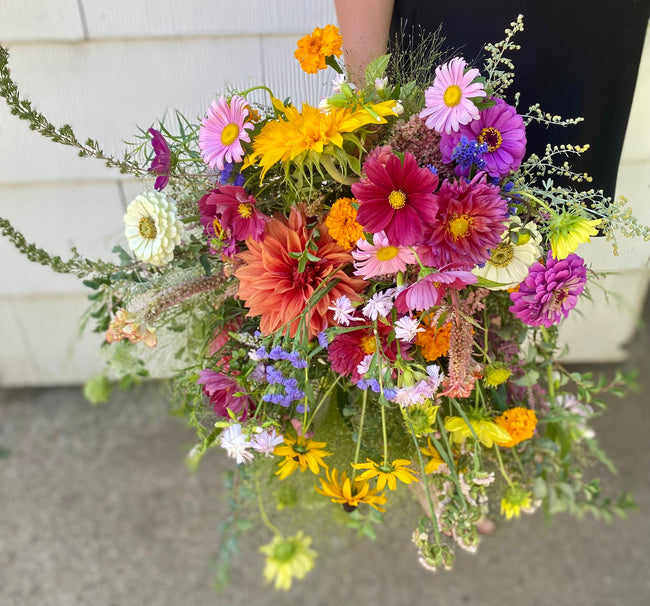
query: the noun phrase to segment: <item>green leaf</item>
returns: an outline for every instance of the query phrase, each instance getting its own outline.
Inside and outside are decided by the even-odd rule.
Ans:
[[[375,80],[383,77],[390,61],[391,55],[387,54],[376,58],[366,67],[365,76],[366,83],[374,88]]]

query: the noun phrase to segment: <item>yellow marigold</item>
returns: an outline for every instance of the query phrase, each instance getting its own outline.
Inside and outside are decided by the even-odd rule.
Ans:
[[[317,73],[318,71],[326,68],[326,58],[333,55],[337,56],[341,56],[342,37],[337,27],[330,24],[322,28],[316,27],[310,35],[306,35],[297,42],[298,48],[294,51],[294,56],[300,63],[302,70],[308,73]]]
[[[391,100],[368,106],[379,120],[363,107],[356,109],[335,107],[326,112],[304,103],[301,111],[292,105],[284,106],[278,99],[273,99],[273,104],[284,116],[266,123],[253,141],[253,154],[247,158],[247,163],[254,164],[259,158],[259,164],[262,168],[261,180],[269,168],[278,162],[292,161],[305,152],[321,154],[325,151],[325,147],[330,144],[342,149],[344,141],[343,134],[353,132],[369,123],[380,124],[386,122],[384,116],[395,115],[395,101]]]
[[[426,323],[422,323],[420,327],[424,328],[424,332],[418,333],[416,337],[416,343],[426,361],[433,361],[447,354],[449,350],[449,343],[451,327],[451,323],[446,323],[441,327],[435,326],[430,326]]]
[[[349,198],[339,198],[333,205],[325,221],[331,235],[341,247],[347,250],[353,249],[359,239],[364,239],[363,228],[357,221],[357,211],[353,204],[357,200]]]
[[[523,441],[531,438],[534,434],[537,422],[537,418],[534,411],[521,407],[516,407],[506,411],[500,416],[495,418],[496,423],[507,431],[510,436],[510,440],[501,441],[497,440],[498,445],[506,447],[512,447]]]

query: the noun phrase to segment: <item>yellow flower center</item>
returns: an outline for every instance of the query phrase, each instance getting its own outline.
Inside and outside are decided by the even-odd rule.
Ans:
[[[139,232],[142,237],[146,239],[155,239],[157,235],[157,231],[155,222],[153,218],[149,217],[142,217],[139,222],[138,226]]]
[[[223,229],[218,219],[216,217],[213,221],[213,228],[215,233],[215,237],[220,238],[223,233]]]
[[[450,85],[445,91],[443,99],[444,103],[449,107],[453,107],[459,104],[462,98],[462,92],[460,87],[456,85]]]
[[[396,191],[392,191],[388,197],[388,201],[391,207],[395,209],[400,209],[404,207],[406,203],[406,194],[400,190]]]
[[[448,224],[448,230],[452,235],[455,240],[467,236],[473,223],[473,218],[467,215],[454,215]]]
[[[247,219],[251,217],[253,213],[252,206],[251,204],[245,203],[240,203],[238,207],[238,212],[241,217],[245,219]]]
[[[239,126],[235,123],[230,123],[224,127],[221,133],[221,141],[223,145],[230,145],[238,138],[239,134]]]
[[[487,143],[488,147],[488,152],[493,152],[497,150],[502,144],[502,137],[500,132],[496,128],[492,127],[487,127],[482,129],[482,130],[478,136],[477,139],[480,144]]]
[[[361,343],[361,347],[362,351],[366,354],[373,354],[376,350],[376,343],[374,335],[370,335],[362,338]]]
[[[513,246],[509,243],[501,243],[494,249],[490,253],[489,263],[497,267],[507,267],[514,257]]]
[[[376,256],[378,260],[382,261],[386,261],[394,258],[399,254],[399,250],[397,247],[389,245],[381,248],[377,251]]]

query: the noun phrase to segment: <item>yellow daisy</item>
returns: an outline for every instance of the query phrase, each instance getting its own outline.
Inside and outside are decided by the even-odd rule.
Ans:
[[[304,436],[299,436],[295,439],[285,435],[284,443],[278,446],[274,450],[272,454],[286,458],[279,463],[279,468],[276,473],[281,480],[286,478],[298,468],[302,473],[308,469],[318,475],[320,467],[327,468],[322,458],[332,454],[321,449],[326,446],[326,442],[318,442],[304,438]]]
[[[332,502],[341,503],[346,511],[350,512],[357,508],[360,503],[367,503],[380,512],[386,511],[377,506],[384,504],[387,500],[385,495],[379,494],[378,488],[371,489],[367,482],[358,478],[353,483],[348,477],[344,470],[338,479],[338,470],[334,469],[330,472],[327,468],[327,480],[320,478],[322,488],[315,487],[318,492],[323,495],[331,498]]]
[[[580,243],[589,242],[591,236],[597,235],[598,231],[596,228],[602,221],[601,219],[589,220],[575,215],[571,213],[565,213],[552,218],[549,224],[550,236],[549,240],[552,248],[553,257],[557,259],[564,259],[575,251],[578,247]]]
[[[377,490],[382,491],[388,483],[389,489],[396,490],[397,486],[397,479],[406,484],[419,481],[413,473],[408,467],[412,462],[404,459],[396,459],[392,463],[378,464],[368,458],[366,463],[358,464],[353,464],[354,469],[365,469],[364,473],[355,481],[366,481],[377,476]]]

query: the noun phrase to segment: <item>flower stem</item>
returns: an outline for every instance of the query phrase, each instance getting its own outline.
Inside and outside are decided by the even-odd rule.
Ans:
[[[315,408],[312,414],[309,419],[304,426],[303,432],[306,433],[318,411],[325,401],[331,392],[338,383],[342,377],[339,375],[335,381],[331,385],[324,394]]]
[[[282,537],[282,534],[276,526],[271,522],[266,513],[263,502],[259,483],[259,479],[255,476],[255,483],[257,495],[258,505],[263,523],[275,534]]]
[[[352,476],[352,480],[353,482],[356,472],[356,468],[355,466],[358,462],[360,451],[361,442],[365,417],[366,408],[367,400],[367,390],[364,390],[363,393],[362,405],[360,421],[359,427],[356,447],[355,452],[353,469]]]
[[[494,447],[495,451],[498,461],[501,473],[504,478],[510,487],[514,488],[514,484],[505,470],[501,455],[499,446],[495,442]]]

